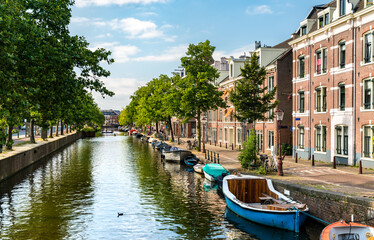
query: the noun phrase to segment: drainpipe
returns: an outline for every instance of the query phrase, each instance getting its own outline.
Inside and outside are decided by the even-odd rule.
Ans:
[[[309,41],[308,47],[309,45],[309,64],[308,68],[309,74],[309,101],[308,105],[309,111],[308,122],[309,128],[308,135],[309,135],[308,139],[309,145],[308,158],[310,161],[311,157],[311,130],[312,132],[311,119],[312,110],[311,107],[311,97],[312,93],[311,84],[312,75],[311,68],[311,61],[312,57],[311,52],[311,41],[309,37],[308,41]]]
[[[353,89],[352,87],[353,95],[352,99],[353,113],[353,119],[352,123],[353,127],[353,157],[352,161],[353,160],[352,164],[355,164],[356,162],[356,27],[354,26],[354,22],[352,19],[352,25],[353,31],[352,29],[353,39],[353,84]]]

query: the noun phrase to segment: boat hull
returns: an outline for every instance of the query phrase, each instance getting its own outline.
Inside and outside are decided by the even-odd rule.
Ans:
[[[163,154],[165,158],[165,160],[169,161],[180,162],[184,161],[184,159],[192,154],[190,151],[184,150],[180,150],[176,151],[164,151]]]
[[[369,226],[357,223],[347,223],[343,221],[341,222],[336,222],[329,225],[322,231],[320,238],[320,240],[326,240],[343,239],[348,239],[348,236],[351,235],[349,239],[369,239],[369,238],[374,236],[374,228]],[[357,238],[353,238],[354,235]]]
[[[243,208],[225,196],[226,203],[228,208],[235,213],[240,216],[248,220],[265,225],[272,227],[274,227],[291,231],[294,231],[301,226],[305,221],[307,216],[305,214],[293,212],[274,212],[258,211],[251,209],[247,209]],[[299,221],[296,220],[296,214],[300,215],[299,216]],[[298,221],[299,226],[296,225]]]
[[[204,171],[203,170],[204,175],[207,180],[211,182],[215,182],[216,181],[214,177],[213,176],[209,174]]]

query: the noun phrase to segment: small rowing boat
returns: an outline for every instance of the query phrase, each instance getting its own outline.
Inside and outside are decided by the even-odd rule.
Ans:
[[[374,240],[374,228],[369,226],[353,222],[347,223],[344,221],[340,221],[331,224],[324,228],[324,229],[321,234],[320,239],[321,240],[341,240],[339,239],[348,240]]]

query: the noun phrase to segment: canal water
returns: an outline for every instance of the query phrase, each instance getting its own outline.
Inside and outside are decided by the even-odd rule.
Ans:
[[[244,220],[227,209],[224,200],[217,191],[216,187],[207,183],[201,175],[190,171],[182,165],[161,162],[159,153],[146,144],[135,138],[120,136],[107,136],[98,138],[80,140],[0,184],[0,239],[134,239],[242,239],[281,240],[296,239],[301,240],[318,239],[323,226],[309,220],[299,234],[267,227]]]

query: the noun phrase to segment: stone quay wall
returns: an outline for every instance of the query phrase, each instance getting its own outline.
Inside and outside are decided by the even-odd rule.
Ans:
[[[10,156],[0,159],[0,182],[27,167],[47,156],[52,153],[64,147],[65,146],[74,142],[82,137],[82,133],[81,132],[72,134],[62,136],[56,139],[49,139],[49,141],[44,142],[35,144],[35,147],[30,147],[22,151],[18,151],[14,154]]]
[[[353,213],[355,222],[361,223],[373,226],[374,224],[374,199],[360,197],[350,196],[346,194],[312,188],[278,180],[272,180],[275,189],[282,193],[289,191],[290,195],[288,196],[305,204],[309,207],[309,214],[330,223],[336,222],[340,220],[351,221],[351,216]]]

